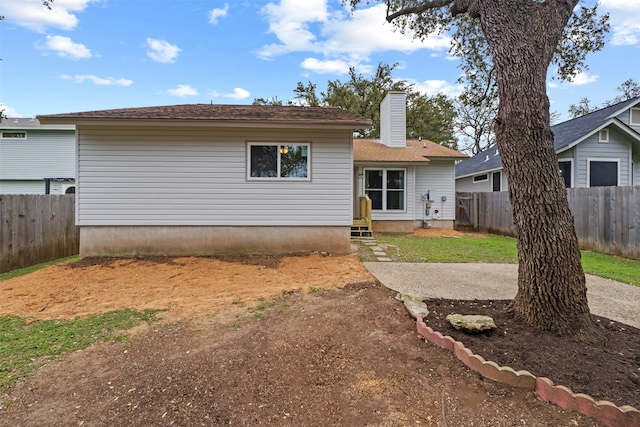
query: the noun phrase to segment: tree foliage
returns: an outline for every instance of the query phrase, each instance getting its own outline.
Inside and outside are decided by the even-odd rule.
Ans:
[[[294,90],[294,100],[288,101],[287,105],[327,106],[338,107],[371,119],[374,125],[369,129],[361,129],[356,131],[358,137],[369,138],[380,138],[380,104],[388,91],[404,91],[407,95],[407,138],[424,138],[452,148],[457,148],[454,121],[456,117],[453,99],[441,94],[430,97],[415,90],[407,81],[394,79],[392,75],[396,65],[379,63],[373,75],[369,77],[357,72],[355,68],[350,67],[347,81],[336,80],[328,81],[326,91],[318,93],[316,84],[310,81],[306,84],[299,82]],[[254,99],[253,105],[284,105],[276,96],[270,99],[258,98]]]
[[[491,53],[478,19],[472,17],[474,8],[478,8],[478,0],[455,1],[451,0],[384,0],[388,8],[389,20],[393,21],[403,32],[410,30],[420,39],[424,39],[434,32],[450,32],[453,40],[450,50],[452,55],[461,59],[460,67],[463,73],[457,82],[464,87],[463,94],[457,98],[455,106],[457,113],[456,130],[461,137],[460,149],[476,154],[494,145],[493,120],[498,112],[498,100],[496,75]],[[572,13],[559,44],[553,48],[552,64],[556,67],[551,78],[571,81],[578,73],[588,70],[588,65],[585,60],[588,53],[601,50],[605,42],[604,36],[609,30],[608,15],[598,16],[597,4],[592,7],[580,7]],[[452,10],[465,8],[473,12],[453,15]],[[355,7],[362,0],[350,0],[351,6]]]
[[[616,88],[616,91],[621,94],[604,102],[601,106],[591,105],[591,101],[586,97],[581,98],[577,104],[571,104],[568,109],[568,112],[571,118],[575,118],[621,102],[633,98],[640,96],[640,85],[633,79],[631,78],[624,81],[621,85]]]

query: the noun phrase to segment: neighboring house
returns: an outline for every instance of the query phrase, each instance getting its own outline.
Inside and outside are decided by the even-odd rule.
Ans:
[[[75,165],[75,126],[67,124],[55,124],[43,125],[35,118],[3,118],[0,125],[0,194],[57,194],[74,193],[76,170]]]
[[[371,126],[370,120],[337,108],[278,106],[242,106],[197,104],[110,110],[38,116],[44,125],[75,124],[77,131],[77,158],[76,221],[80,228],[80,256],[122,255],[208,255],[226,253],[300,253],[314,251],[345,253],[350,252],[350,231],[354,215],[353,150],[353,130]]]
[[[566,187],[627,186],[640,184],[640,96],[550,127],[554,134],[554,147],[558,157],[560,171],[564,178]],[[495,145],[475,156],[456,165],[456,191],[465,192],[507,191],[508,182],[504,175],[498,149]]]
[[[457,151],[430,141],[406,139],[406,95],[402,92],[389,92],[381,104],[381,140],[354,139],[354,178],[355,184],[354,211],[359,210],[358,197],[367,193],[372,200],[372,212],[373,228],[374,232],[402,232],[409,233],[418,227],[425,227],[453,228],[455,219],[455,162],[469,157]]]

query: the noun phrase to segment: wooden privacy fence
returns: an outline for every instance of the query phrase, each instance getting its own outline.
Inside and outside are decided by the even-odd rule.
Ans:
[[[75,226],[74,195],[0,195],[0,273],[54,259],[77,254],[79,250],[79,227]]]
[[[631,258],[640,259],[640,186],[629,186],[627,187],[607,187],[573,188],[567,189],[567,196],[574,220],[577,235],[582,249]],[[462,230],[475,230],[507,235],[516,237],[517,232],[511,218],[511,207],[507,192],[495,192],[481,193],[460,192],[456,194],[456,228]]]

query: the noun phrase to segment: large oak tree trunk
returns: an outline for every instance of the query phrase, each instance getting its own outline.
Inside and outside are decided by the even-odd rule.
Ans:
[[[599,339],[601,334],[591,320],[587,302],[585,276],[581,265],[579,247],[563,181],[559,171],[549,119],[549,103],[546,93],[546,75],[553,51],[547,52],[551,37],[551,47],[556,46],[572,9],[566,2],[550,3],[556,6],[563,4],[569,10],[551,10],[548,4],[517,0],[479,0],[481,21],[488,42],[491,48],[498,78],[499,110],[495,128],[496,140],[508,182],[514,222],[518,235],[518,254],[519,264],[518,291],[512,306],[515,313],[537,328],[567,335],[576,335],[586,339]],[[487,26],[499,26],[505,30],[487,31]]]

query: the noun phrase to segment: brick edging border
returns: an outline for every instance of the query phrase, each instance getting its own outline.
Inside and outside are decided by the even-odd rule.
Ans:
[[[422,316],[417,316],[416,323],[418,333],[430,342],[453,352],[455,357],[471,369],[487,378],[516,387],[534,391],[543,400],[554,404],[564,409],[575,411],[592,418],[609,427],[640,427],[640,411],[631,406],[625,406],[619,407],[608,401],[595,401],[592,397],[581,393],[575,394],[568,388],[560,385],[556,386],[549,378],[537,377],[525,370],[516,371],[510,367],[498,365],[491,361],[486,361],[480,356],[475,354],[461,342],[455,340],[450,336],[445,336],[429,327],[424,322]]]

